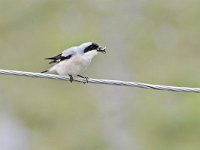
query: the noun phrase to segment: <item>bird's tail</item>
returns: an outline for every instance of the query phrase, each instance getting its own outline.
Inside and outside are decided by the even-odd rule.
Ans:
[[[45,73],[49,71],[47,70],[43,71],[40,73]]]
[[[56,66],[52,66],[52,67],[48,69],[41,72],[42,73],[43,73],[50,72],[48,73],[56,72]]]

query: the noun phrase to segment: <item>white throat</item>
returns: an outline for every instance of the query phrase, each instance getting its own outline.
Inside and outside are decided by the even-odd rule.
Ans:
[[[86,59],[92,60],[95,55],[97,55],[98,52],[95,50],[91,50],[93,51],[90,51],[86,53],[83,54]]]

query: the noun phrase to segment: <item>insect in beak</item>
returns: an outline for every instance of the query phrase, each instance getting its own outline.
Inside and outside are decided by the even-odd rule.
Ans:
[[[104,48],[100,46],[97,50],[98,52],[102,52],[104,55],[106,52],[106,47],[104,47]]]

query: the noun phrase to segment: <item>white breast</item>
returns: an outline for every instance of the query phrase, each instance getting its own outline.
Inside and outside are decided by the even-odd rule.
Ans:
[[[98,52],[94,51],[91,54],[91,52],[86,55],[84,54],[80,54],[78,53],[73,56],[69,59],[67,59],[57,64],[53,67],[58,74],[61,75],[68,75],[68,74],[72,75],[76,75],[86,70],[90,63],[92,59],[97,53]]]

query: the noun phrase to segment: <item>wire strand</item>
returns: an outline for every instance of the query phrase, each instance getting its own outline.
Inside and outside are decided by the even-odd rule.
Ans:
[[[171,91],[182,92],[193,92],[200,93],[200,88],[181,87],[173,86],[158,85],[142,83],[138,82],[132,82],[116,80],[98,79],[88,78],[88,83],[99,84],[113,85],[122,86],[126,86],[142,88],[148,89],[161,90]],[[23,76],[35,78],[45,78],[52,79],[69,81],[71,79],[67,76],[61,76],[52,74],[42,73],[27,72],[21,71],[10,70],[6,70],[0,69],[0,74],[8,75]],[[75,79],[72,81],[79,82],[85,83],[85,79],[81,78],[74,78]]]

